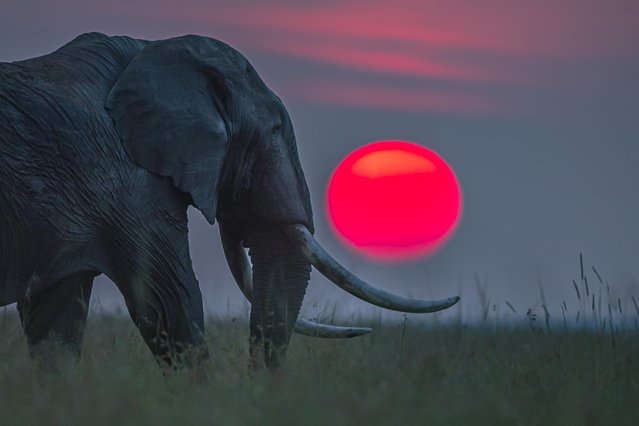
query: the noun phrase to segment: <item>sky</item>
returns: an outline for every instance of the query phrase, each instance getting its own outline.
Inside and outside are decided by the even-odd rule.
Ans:
[[[187,34],[199,34],[221,39],[245,54],[267,84],[282,98],[294,122],[301,162],[312,194],[318,241],[340,261],[377,287],[417,297],[442,298],[460,293],[463,302],[437,318],[476,318],[482,311],[478,287],[490,298],[491,314],[506,319],[522,318],[528,308],[539,309],[541,285],[550,311],[556,316],[564,299],[573,311],[576,303],[572,280],[580,277],[579,254],[583,253],[585,271],[592,275],[592,265],[610,286],[612,297],[631,310],[631,296],[639,297],[639,200],[637,196],[639,149],[639,2],[620,0],[542,0],[534,2],[450,0],[339,1],[243,0],[224,2],[200,0],[84,1],[4,0],[0,8],[0,61],[14,61],[49,53],[83,32],[94,31],[146,39],[161,39]],[[334,168],[351,151],[369,142],[384,139],[411,140],[437,151],[455,169],[464,192],[464,214],[456,234],[441,251],[427,259],[401,264],[377,263],[350,252],[330,231],[325,212],[326,185]],[[233,283],[222,254],[217,226],[210,227],[196,210],[189,211],[192,259],[203,293],[207,316],[245,315],[249,306]],[[314,271],[303,308],[304,316],[326,318],[334,310],[343,318],[379,316],[400,322],[400,314],[385,313],[347,295]],[[92,306],[102,311],[125,310],[114,285],[101,276],[96,282]],[[409,315],[416,322],[425,316]],[[505,307],[507,300],[517,312]]]

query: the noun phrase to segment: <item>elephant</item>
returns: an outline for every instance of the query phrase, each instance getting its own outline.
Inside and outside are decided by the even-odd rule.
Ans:
[[[368,333],[370,329],[319,324],[298,318],[312,266],[338,286],[359,298],[384,308],[406,312],[433,312],[454,306],[460,297],[431,301],[405,298],[371,286],[344,268],[316,242],[309,192],[298,155],[293,126],[282,101],[266,86],[248,60],[234,48],[216,39],[194,35],[151,41],[93,33],[82,34],[52,53],[27,60],[0,64],[0,306],[15,303],[31,352],[54,337],[79,356],[94,277],[103,274],[113,281],[123,296],[129,314],[154,356],[164,365],[195,364],[209,355],[204,340],[204,319],[201,292],[190,261],[186,209],[193,205],[211,225],[219,222],[223,250],[234,279],[251,303],[249,326],[249,364],[257,368],[277,369],[283,362],[293,332],[328,337],[348,337]]]

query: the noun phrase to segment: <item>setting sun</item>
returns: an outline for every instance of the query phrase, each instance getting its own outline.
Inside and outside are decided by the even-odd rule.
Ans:
[[[328,187],[327,199],[330,222],[336,232],[349,247],[366,256],[378,260],[395,261],[410,260],[432,254],[450,238],[456,228],[461,216],[462,204],[461,190],[457,178],[449,165],[437,154],[431,150],[413,143],[401,141],[380,141],[362,147],[348,155],[339,165],[331,177]]]

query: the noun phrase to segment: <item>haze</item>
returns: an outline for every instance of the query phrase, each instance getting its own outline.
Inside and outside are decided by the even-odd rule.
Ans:
[[[0,10],[0,61],[14,61],[49,53],[81,33],[91,31],[155,40],[193,32],[221,39],[245,54],[266,82],[286,103],[296,130],[300,157],[312,193],[318,240],[339,260],[376,286],[415,296],[432,297],[462,296],[462,304],[438,315],[472,318],[480,313],[475,281],[478,277],[495,307],[506,314],[505,300],[515,306],[519,317],[540,301],[539,284],[543,285],[550,310],[558,313],[561,300],[574,301],[571,279],[579,276],[579,252],[583,252],[586,269],[594,265],[624,306],[630,308],[630,295],[639,296],[637,280],[639,253],[639,197],[639,51],[638,2],[581,0],[522,2],[492,1],[411,1],[375,2],[358,0],[334,1],[234,1],[233,5],[201,0],[165,1],[83,1],[5,0]],[[329,230],[325,209],[325,188],[332,170],[345,155],[363,144],[379,139],[403,139],[417,142],[438,151],[455,170],[464,190],[464,216],[456,235],[440,252],[426,260],[398,265],[371,262],[348,251]],[[233,282],[223,257],[217,227],[209,227],[196,209],[189,212],[192,258],[205,300],[205,310],[210,316],[245,315],[249,306]],[[381,310],[367,306],[329,283],[314,271],[303,309],[306,317],[330,317],[333,307],[342,317],[378,315]],[[124,311],[124,305],[114,286],[103,277],[97,281],[92,302],[94,310]],[[384,313],[394,322],[400,316]]]

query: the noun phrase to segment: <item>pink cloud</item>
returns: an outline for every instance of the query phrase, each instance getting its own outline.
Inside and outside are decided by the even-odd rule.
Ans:
[[[301,79],[283,87],[283,95],[290,99],[322,103],[339,106],[362,107],[377,109],[388,109],[402,111],[424,112],[463,115],[501,116],[515,114],[514,109],[504,101],[491,96],[443,90],[403,87],[387,87],[350,81],[330,79],[315,79],[305,80]]]
[[[272,52],[362,71],[415,76],[427,78],[450,80],[495,80],[490,71],[476,66],[464,66],[445,59],[431,58],[426,55],[367,46],[355,46],[343,43],[318,39],[306,40],[300,40],[293,38],[282,38],[276,39],[269,37],[245,41],[248,45]]]
[[[286,85],[294,85],[310,100],[330,103],[338,99],[347,104],[377,107],[447,111],[475,109],[479,112],[503,108],[505,114],[513,108],[495,100],[490,102],[487,94],[480,103],[474,95],[462,102],[460,95],[469,84],[485,88],[514,86],[530,90],[539,87],[577,86],[589,87],[588,78],[570,77],[575,66],[557,68],[556,64],[577,63],[594,59],[639,57],[636,41],[639,37],[639,29],[633,18],[639,15],[639,2],[628,0],[577,0],[518,2],[502,0],[437,2],[428,0],[396,0],[392,2],[375,2],[368,0],[351,0],[306,3],[277,0],[271,2],[241,1],[220,5],[201,0],[186,0],[178,5],[162,0],[120,3],[115,0],[103,9],[106,13],[176,24],[225,39],[241,50],[283,56],[293,60],[311,61],[336,70],[330,75],[338,75],[340,70],[366,75],[389,76],[395,80],[410,77],[419,86],[438,84],[450,88],[426,97],[416,95],[424,89],[398,89],[390,82],[377,88],[377,95],[349,85],[344,78],[336,77],[328,87],[340,87],[342,91],[328,89],[318,94],[312,85],[304,89],[301,78],[288,80]],[[344,94],[352,96],[350,102]]]
[[[427,0],[396,0],[392,2],[376,2],[368,0],[346,0],[338,2],[304,2],[274,1],[270,2],[242,1],[221,5],[213,3],[186,0],[178,5],[160,0],[136,8],[137,3],[118,5],[110,2],[108,10],[120,10],[125,13],[167,18],[173,20],[211,25],[213,31],[217,25],[228,26],[247,33],[267,33],[294,36],[326,36],[366,42],[389,41],[454,49],[471,49],[516,54],[531,54],[552,56],[637,55],[636,39],[639,34],[635,21],[639,13],[639,3],[631,0],[576,0],[521,2],[498,0],[473,1],[453,0],[446,2]]]

